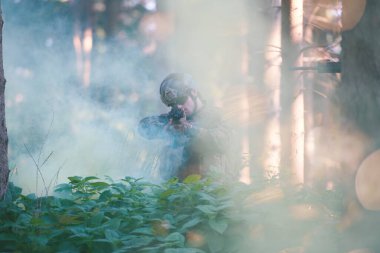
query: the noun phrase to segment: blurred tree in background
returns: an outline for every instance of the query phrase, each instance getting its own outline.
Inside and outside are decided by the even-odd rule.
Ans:
[[[2,48],[3,40],[2,36],[3,22],[2,11],[0,5],[0,123],[1,121],[0,128],[0,198],[1,200],[6,191],[7,187],[9,171],[8,164],[8,138],[6,125],[5,114],[5,100],[4,96],[5,92],[5,85],[6,81],[4,76],[3,61],[3,52]]]

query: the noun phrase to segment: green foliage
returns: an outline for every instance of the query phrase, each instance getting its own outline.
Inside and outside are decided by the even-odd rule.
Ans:
[[[288,197],[277,193],[284,193],[275,182],[250,187],[236,183],[232,184],[220,183],[194,176],[187,177],[183,182],[173,179],[160,185],[151,184],[138,179],[128,177],[116,182],[110,179],[105,182],[96,177],[81,177],[75,176],[69,178],[69,182],[56,186],[56,195],[37,198],[34,194],[22,195],[20,188],[10,185],[6,199],[0,203],[0,252],[154,252],[175,253],[228,252],[262,252],[277,252],[282,248],[302,246],[301,238],[307,230],[324,220],[333,225],[330,218],[339,213],[329,208],[328,219],[322,214],[312,221],[301,221],[301,225],[295,228],[295,220],[286,215],[288,207],[296,203],[312,203],[319,204],[323,202],[309,194],[297,192],[287,193]],[[274,246],[268,247],[268,239],[279,233],[283,233],[280,242]],[[293,232],[293,237],[289,236],[289,231]]]

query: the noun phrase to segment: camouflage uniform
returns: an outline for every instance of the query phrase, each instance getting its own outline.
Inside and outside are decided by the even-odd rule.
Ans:
[[[193,127],[182,133],[172,133],[165,130],[167,119],[167,114],[163,114],[159,116],[153,116],[142,119],[139,125],[139,131],[142,136],[148,139],[164,139],[168,140],[170,144],[162,150],[160,157],[160,175],[165,179],[176,176],[182,179],[191,174],[199,174],[204,175],[208,173],[225,173],[228,168],[228,160],[226,155],[228,150],[231,137],[228,125],[224,121],[218,108],[206,105],[189,118],[186,119],[191,123]]]
[[[223,119],[220,111],[216,108],[206,104],[201,98],[194,88],[195,83],[192,77],[188,74],[174,73],[166,77],[160,85],[160,96],[163,103],[172,109],[169,113],[145,118],[140,121],[139,127],[139,131],[142,136],[148,139],[160,138],[169,140],[170,145],[163,149],[160,158],[160,175],[165,179],[176,176],[182,179],[191,174],[199,174],[203,175],[210,172],[225,173],[228,167],[226,155],[231,139],[229,128]],[[181,110],[176,114],[178,105],[183,105],[191,98],[195,106],[192,110],[191,115],[184,115]],[[169,131],[168,127],[174,127],[176,126],[185,127],[180,131]],[[169,122],[169,118],[173,121],[173,115],[179,115],[177,123]]]

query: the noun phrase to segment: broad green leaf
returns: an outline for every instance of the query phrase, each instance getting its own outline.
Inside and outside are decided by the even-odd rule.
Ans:
[[[228,227],[228,224],[226,220],[222,219],[210,219],[208,223],[212,229],[219,233],[219,234],[223,234]]]
[[[180,193],[175,193],[177,194],[174,194],[170,196],[167,197],[167,199],[171,202],[173,202],[177,199],[181,199],[185,196],[184,195]]]
[[[89,176],[87,177],[86,177],[82,180],[85,182],[91,181],[92,180],[96,180],[100,178],[93,176]]]
[[[82,226],[77,226],[73,227],[69,227],[68,230],[75,235],[76,234],[86,234],[85,228]]]
[[[82,222],[78,220],[79,218],[79,216],[65,215],[58,217],[59,224],[60,223],[64,225],[73,224],[79,224]]]
[[[167,197],[172,195],[172,194],[176,193],[176,190],[174,189],[169,189],[161,193],[160,198],[162,199],[167,198]]]
[[[177,179],[179,178],[174,178],[176,177],[169,179],[166,183],[166,184],[171,185],[177,184],[179,180]]]
[[[120,226],[121,220],[120,218],[114,218],[110,220],[106,223],[103,225],[111,229],[118,230]]]
[[[183,225],[181,229],[184,230],[186,230],[193,227],[197,225],[202,221],[199,217],[196,217],[191,220],[187,222]]]
[[[131,233],[136,234],[149,235],[153,235],[153,232],[151,227],[140,227],[142,228],[138,228],[132,231],[131,232]]]
[[[155,244],[153,244],[157,246],[146,247],[139,249],[139,252],[144,253],[157,253],[162,252],[162,248],[164,248],[166,246],[170,246],[172,245],[162,244],[158,244],[160,245]]]
[[[181,214],[179,215],[178,215],[174,217],[177,222],[180,222],[190,217],[190,214]]]
[[[177,232],[174,232],[170,234],[164,239],[164,241],[169,242],[174,242],[178,243],[178,245],[182,247],[183,246],[185,241],[185,237],[181,234]]]
[[[74,176],[73,177],[69,177],[67,178],[71,181],[69,182],[74,184],[77,183],[78,183],[82,181],[82,177],[78,176]]]
[[[73,242],[69,240],[61,240],[57,246],[57,253],[79,253],[80,251],[77,246],[75,246]]]
[[[197,193],[200,197],[200,199],[208,201],[212,203],[215,203],[216,202],[216,198],[213,196],[207,193],[200,191]]]
[[[201,176],[197,174],[192,174],[194,175],[190,175],[186,177],[183,181],[183,183],[187,184],[191,184],[194,183],[199,182],[201,178]]]
[[[126,248],[135,248],[149,245],[154,239],[152,238],[154,237],[144,236],[135,236],[130,239],[124,237],[123,239],[122,237],[122,243],[128,247]]]
[[[106,190],[102,192],[99,197],[99,201],[105,201],[110,200],[110,199],[113,195],[111,191],[110,190]]]
[[[35,225],[40,225],[44,224],[44,223],[43,219],[37,217],[33,217],[30,221],[30,224]]]
[[[70,191],[71,193],[72,187],[70,184],[64,183],[62,184],[60,184],[55,187],[54,191],[57,192],[66,191]]]
[[[120,237],[120,235],[115,231],[114,230],[106,229],[105,231],[105,235],[106,239],[111,240],[109,241],[114,241],[119,239]]]
[[[14,233],[7,233],[3,232],[1,233],[0,234],[0,240],[1,242],[10,241],[16,241],[20,238]]]
[[[25,196],[26,198],[27,199],[32,200],[36,200],[37,198],[35,194],[34,193],[30,193],[32,194],[29,194]]]
[[[49,235],[49,239],[51,240],[56,237],[58,237],[65,233],[65,230],[56,230],[52,231]]]
[[[89,220],[88,224],[91,226],[99,226],[104,218],[104,213],[102,212],[98,212],[92,216]]]
[[[103,189],[109,186],[109,184],[105,182],[90,182],[92,183],[88,183],[93,187]]]
[[[164,253],[207,253],[204,251],[199,249],[193,248],[168,248],[166,249],[165,249]]]
[[[26,213],[21,213],[18,218],[16,222],[16,224],[29,224],[32,219],[32,216],[30,214]]]
[[[72,239],[79,238],[86,239],[91,237],[89,234],[85,233],[77,233],[67,238]]]
[[[91,241],[96,242],[108,243],[112,244],[112,241],[109,239],[102,238],[100,239],[95,239]]]
[[[214,206],[208,205],[200,205],[196,206],[197,209],[204,213],[208,215],[215,214],[216,212],[216,210]]]
[[[134,215],[130,217],[130,218],[139,222],[142,222],[144,220],[144,216],[140,215]]]

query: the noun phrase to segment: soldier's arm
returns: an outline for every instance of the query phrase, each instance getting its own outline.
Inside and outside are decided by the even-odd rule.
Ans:
[[[168,125],[169,121],[167,114],[162,114],[158,116],[152,116],[146,117],[141,120],[140,121],[138,125],[138,131],[141,136],[147,139],[156,139],[165,138],[167,135],[166,126]]]

